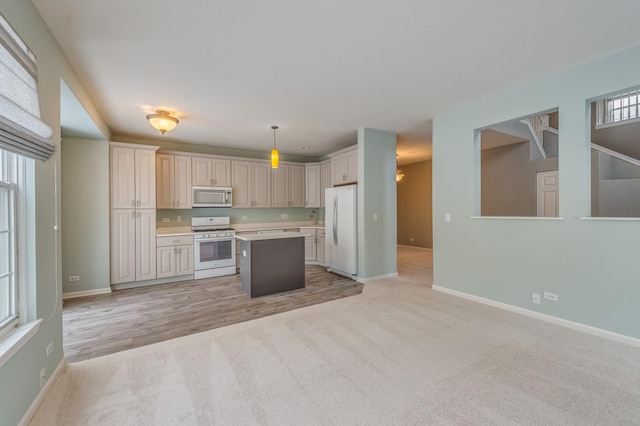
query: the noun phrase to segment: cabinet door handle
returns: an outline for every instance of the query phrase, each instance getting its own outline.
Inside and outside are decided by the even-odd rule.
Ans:
[[[136,205],[137,203],[137,207],[139,207],[141,205],[141,201],[139,200],[138,199]]]
[[[134,211],[132,211],[132,217],[135,218],[136,216],[136,212]]]
[[[141,214],[139,210],[137,213],[137,217],[140,218],[141,216]]]

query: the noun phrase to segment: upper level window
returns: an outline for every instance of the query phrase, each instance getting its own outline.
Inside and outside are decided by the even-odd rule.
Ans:
[[[620,124],[629,120],[640,119],[640,90],[633,90],[605,98],[597,102],[596,128],[616,124]]]

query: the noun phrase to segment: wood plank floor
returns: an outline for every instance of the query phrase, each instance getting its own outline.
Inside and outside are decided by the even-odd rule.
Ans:
[[[327,272],[325,267],[307,264],[305,274],[306,288],[287,292],[250,299],[241,291],[239,275],[159,285],[119,291],[104,295],[65,300],[63,306],[64,353],[68,363],[75,362],[232,324],[362,293],[362,284]]]

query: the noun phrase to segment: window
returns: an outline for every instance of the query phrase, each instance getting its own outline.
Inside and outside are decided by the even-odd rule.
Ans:
[[[636,119],[640,118],[640,90],[633,90],[605,98],[597,102],[597,111],[596,128]]]
[[[0,366],[10,358],[15,348],[23,344],[34,331],[39,323],[24,327],[17,333],[11,333],[27,319],[26,249],[26,227],[27,185],[31,193],[33,182],[27,183],[27,167],[31,176],[34,160],[47,161],[56,150],[50,139],[53,131],[40,118],[40,105],[37,87],[38,73],[36,57],[3,16],[0,15],[0,234],[0,340],[8,335],[13,335],[0,343]]]
[[[23,248],[19,243],[20,228],[18,207],[22,204],[19,200],[19,195],[24,186],[24,169],[25,159],[19,155],[0,150],[0,336],[7,334],[17,325],[21,318],[20,292],[23,287],[19,277],[19,271],[18,262],[20,258],[19,250]]]
[[[15,250],[16,246],[15,227],[15,186],[13,185],[0,182],[0,330],[14,323],[18,317],[18,292],[16,276],[16,254]]]

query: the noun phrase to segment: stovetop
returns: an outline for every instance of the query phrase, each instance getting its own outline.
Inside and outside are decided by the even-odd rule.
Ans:
[[[230,227],[230,219],[227,215],[227,217],[193,217],[191,220],[192,230],[195,232],[226,231],[233,231],[233,228]]]
[[[226,227],[212,227],[194,228],[192,227],[193,232],[199,233],[200,232],[205,232],[224,231],[235,231],[234,228]]]

